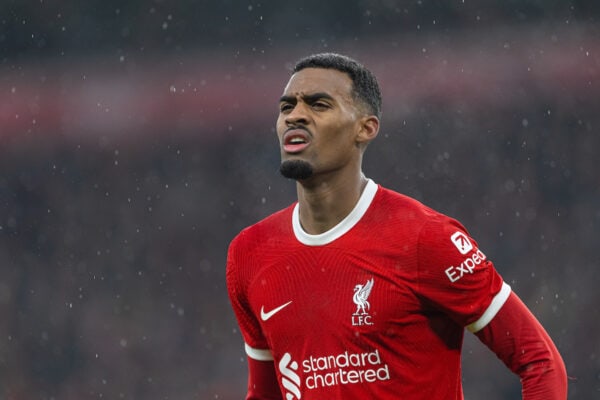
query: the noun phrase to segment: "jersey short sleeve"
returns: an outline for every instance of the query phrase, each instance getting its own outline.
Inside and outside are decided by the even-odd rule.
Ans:
[[[273,359],[266,340],[262,333],[259,322],[250,307],[246,290],[253,269],[251,265],[252,261],[249,257],[240,258],[240,243],[244,232],[230,243],[227,259],[226,279],[228,294],[245,343],[245,349],[248,356],[259,361],[264,361]]]
[[[500,309],[510,294],[510,287],[505,284],[492,263],[462,225],[449,217],[439,215],[429,220],[423,227],[419,235],[418,252],[418,293],[436,308],[444,312],[457,323],[473,332],[478,331],[486,325]]]

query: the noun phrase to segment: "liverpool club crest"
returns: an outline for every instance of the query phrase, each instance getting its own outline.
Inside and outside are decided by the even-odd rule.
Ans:
[[[355,312],[352,316],[352,326],[373,325],[370,314],[369,316],[370,303],[368,302],[368,298],[370,294],[374,284],[374,279],[372,278],[364,284],[357,284],[354,289],[353,301],[357,307]]]

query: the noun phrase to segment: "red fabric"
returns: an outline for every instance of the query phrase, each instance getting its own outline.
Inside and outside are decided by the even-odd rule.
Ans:
[[[297,400],[348,399],[397,399],[399,395],[406,400],[461,400],[461,349],[465,327],[499,313],[479,335],[522,379],[526,400],[559,399],[566,390],[562,360],[545,332],[515,295],[501,308],[503,281],[491,262],[459,222],[434,211],[414,200],[371,183],[365,190],[354,213],[326,234],[310,236],[303,232],[293,205],[244,230],[230,244],[227,265],[227,285],[230,297],[250,359],[249,400],[287,398]],[[267,353],[276,363],[262,361]],[[546,396],[551,390],[558,396]]]
[[[522,387],[522,400],[563,400],[567,398],[567,377],[564,363],[555,345],[542,326],[515,293],[511,293],[506,302],[490,323],[476,334],[483,343],[496,353],[509,369],[520,376]]]
[[[347,230],[327,242],[327,234],[311,238],[310,246],[302,242],[307,239],[295,229],[293,205],[240,232],[229,248],[227,268],[227,284],[231,301],[246,345],[254,351],[261,353],[267,351],[273,356],[280,389],[284,397],[306,400],[339,399],[397,399],[400,392],[404,400],[462,400],[460,356],[464,327],[480,319],[502,287],[502,279],[477,244],[457,221],[438,213],[407,197],[373,184],[371,200],[357,208],[366,210],[360,218],[344,220],[334,231]],[[369,289],[362,302],[358,295],[365,287]]]
[[[248,387],[246,400],[282,400],[282,396],[278,384],[273,361],[259,361],[248,357]]]

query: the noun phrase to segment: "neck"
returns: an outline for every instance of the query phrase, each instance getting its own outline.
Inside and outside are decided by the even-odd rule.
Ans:
[[[331,229],[344,219],[353,209],[357,203],[368,181],[369,180],[359,171],[352,176],[348,177],[339,176],[312,180],[309,182],[297,182],[297,188],[299,207],[299,215],[301,224],[304,231],[310,234],[321,234]]]

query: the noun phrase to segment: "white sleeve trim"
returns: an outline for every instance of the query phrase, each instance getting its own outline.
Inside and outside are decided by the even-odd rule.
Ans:
[[[511,292],[511,287],[507,283],[503,282],[501,289],[496,295],[489,306],[479,319],[466,327],[466,329],[472,333],[475,333],[482,329],[492,320],[502,307],[508,298]]]
[[[273,361],[274,359],[269,349],[255,349],[251,347],[247,344],[245,342],[245,350],[247,355],[251,358],[258,361]]]

